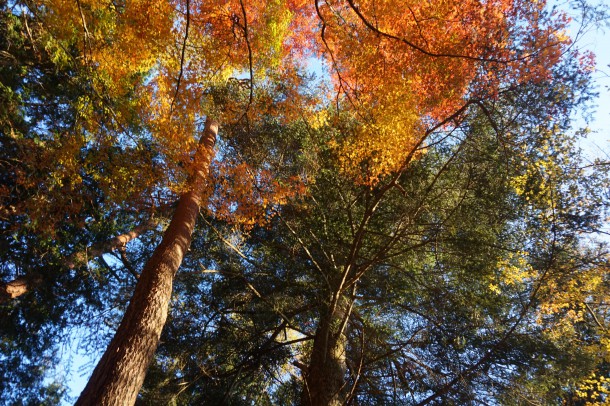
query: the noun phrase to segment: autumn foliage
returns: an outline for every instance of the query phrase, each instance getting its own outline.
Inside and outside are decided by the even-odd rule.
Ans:
[[[138,357],[137,376],[128,391],[134,402],[158,344],[170,305],[197,318],[222,316],[204,326],[217,328],[219,339],[210,347],[229,359],[222,363],[198,346],[191,358],[175,355],[180,333],[167,332],[167,366],[158,360],[155,371],[190,383],[176,393],[202,385],[221,405],[229,396],[215,398],[218,382],[246,371],[249,378],[268,353],[279,354],[274,368],[302,385],[286,397],[304,404],[348,404],[362,394],[363,402],[387,401],[391,375],[395,399],[410,392],[414,404],[469,401],[483,395],[468,387],[489,387],[487,370],[504,366],[501,350],[507,354],[504,394],[529,387],[519,353],[506,350],[511,345],[527,351],[537,345],[568,353],[574,342],[586,342],[581,354],[597,363],[576,381],[563,385],[574,399],[600,400],[610,392],[605,366],[610,358],[603,306],[607,289],[604,248],[595,252],[595,265],[582,259],[587,243],[578,236],[598,227],[603,203],[575,198],[600,188],[602,175],[568,168],[579,159],[567,132],[572,113],[586,97],[593,56],[579,53],[566,33],[570,18],[539,0],[270,0],[266,1],[134,0],[37,0],[4,2],[0,100],[1,161],[0,212],[6,262],[1,279],[7,293],[11,281],[20,281],[19,298],[46,281],[56,290],[90,275],[88,252],[98,258],[99,298],[89,285],[66,300],[94,306],[123,300],[107,282],[108,274],[134,296],[109,350],[93,375],[101,381]],[[138,287],[122,283],[102,251],[112,251]],[[139,265],[131,264],[126,243],[106,243],[126,234],[130,243],[148,233],[150,240],[129,253]],[[172,301],[176,272],[185,259],[192,285],[177,281],[181,293]],[[251,332],[258,347],[236,355],[231,350]],[[216,364],[214,373],[188,370],[195,358]],[[163,386],[160,379],[147,385],[146,396]],[[108,394],[92,380],[86,392]],[[209,308],[192,312],[188,300]],[[403,329],[411,334],[407,341],[396,341]],[[120,393],[122,377],[111,386]],[[234,341],[221,337],[230,330]]]
[[[282,1],[256,2],[228,1],[211,3],[158,1],[152,2],[129,2],[111,7],[94,1],[67,2],[58,0],[42,3],[45,27],[66,46],[77,46],[83,56],[80,64],[94,73],[91,77],[94,91],[105,97],[121,96],[135,91],[137,115],[161,149],[170,172],[180,171],[174,165],[187,163],[195,141],[193,136],[206,114],[212,114],[225,123],[254,120],[268,113],[291,119],[310,114],[312,104],[292,89],[298,87],[307,56],[325,59],[340,104],[338,112],[350,115],[355,123],[350,134],[334,144],[345,172],[360,182],[372,184],[384,175],[401,170],[414,152],[424,150],[427,131],[441,125],[467,102],[497,98],[498,93],[519,83],[545,80],[571,42],[564,32],[568,19],[563,13],[546,11],[544,2],[516,1],[420,2],[322,2]],[[236,74],[246,78],[244,97],[220,100],[210,90],[225,86]],[[287,100],[270,103],[263,93],[271,82],[282,82]],[[129,117],[119,109],[113,116],[119,126]],[[58,57],[69,58],[58,49]],[[86,120],[96,120],[94,112]]]

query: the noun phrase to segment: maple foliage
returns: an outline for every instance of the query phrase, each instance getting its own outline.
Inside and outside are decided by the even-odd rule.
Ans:
[[[403,170],[411,159],[425,150],[425,137],[469,102],[496,98],[498,93],[519,83],[544,80],[571,42],[563,33],[567,19],[562,13],[545,11],[545,2],[510,1],[428,2],[336,2],[276,1],[262,2],[227,1],[211,4],[187,1],[128,2],[107,7],[106,3],[93,0],[80,1],[48,0],[27,3],[26,8],[44,27],[42,36],[56,63],[74,67],[91,88],[74,103],[78,114],[70,136],[52,136],[41,154],[29,154],[33,168],[54,161],[60,165],[45,182],[51,190],[74,190],[82,184],[84,165],[103,165],[106,156],[119,149],[123,158],[104,168],[104,175],[93,179],[111,201],[151,207],[156,204],[151,194],[163,187],[180,194],[190,171],[196,136],[209,114],[226,125],[254,123],[270,114],[286,122],[306,118],[310,121],[326,96],[307,97],[300,89],[306,58],[315,56],[327,60],[328,72],[334,80],[338,109],[324,120],[343,113],[354,119],[350,130],[330,142],[337,152],[339,164],[355,181],[372,184],[390,173]],[[50,230],[55,227],[43,208],[52,204],[60,212],[78,212],[80,202],[63,206],[50,194],[28,202],[16,211],[29,213],[34,222]],[[240,182],[253,186],[253,177],[242,170]],[[25,188],[32,188],[36,180],[20,178]],[[138,184],[133,184],[131,173],[140,172]],[[278,191],[278,203],[286,193]]]
[[[263,116],[270,106],[265,99],[254,96],[255,89],[264,87],[269,80],[281,81],[286,88],[299,84],[298,70],[307,55],[318,55],[327,61],[344,109],[359,123],[353,134],[338,147],[342,163],[348,172],[364,163],[369,173],[351,175],[373,184],[379,177],[403,168],[410,151],[422,147],[425,131],[440,124],[469,100],[494,98],[501,89],[519,83],[544,80],[571,42],[564,32],[568,19],[562,13],[545,11],[545,2],[512,1],[426,2],[329,2],[278,1],[266,2],[227,1],[211,4],[165,1],[128,3],[107,8],[104,2],[80,1],[75,8],[71,2],[55,1],[44,3],[45,25],[60,39],[80,48],[86,64],[95,71],[93,86],[102,95],[124,94],[136,84],[140,119],[144,119],[169,162],[186,163],[195,141],[192,136],[205,113],[217,115],[221,122],[230,123],[251,115]],[[224,85],[231,77],[246,74],[249,96],[244,100],[224,100],[221,107],[210,101],[210,88]],[[287,115],[287,105],[300,106],[299,95],[293,92],[289,103],[272,104],[275,111]],[[144,83],[140,80],[145,73],[149,76]]]
[[[468,101],[495,99],[498,93],[519,83],[545,80],[570,44],[570,40],[564,33],[568,18],[561,13],[545,11],[545,2],[516,1],[418,2],[362,2],[342,1],[315,2],[322,24],[323,52],[334,70],[336,86],[345,99],[346,108],[359,123],[354,135],[339,146],[341,159],[347,172],[357,176],[353,171],[363,163],[367,164],[361,181],[372,184],[381,176],[404,168],[405,162],[415,149],[423,149],[427,131],[440,125]]]
[[[578,59],[565,32],[569,19],[561,12],[549,11],[545,1],[510,0],[364,1],[341,0],[315,1],[293,0],[203,2],[192,0],[105,2],[97,0],[42,0],[10,3],[11,19],[24,21],[17,36],[21,47],[33,50],[34,64],[22,57],[22,67],[39,64],[49,69],[26,76],[12,71],[3,96],[15,108],[2,116],[3,143],[12,147],[2,164],[8,174],[0,187],[1,214],[6,235],[36,235],[36,245],[59,245],[53,257],[73,255],[81,246],[99,242],[155,215],[190,190],[189,181],[202,171],[194,154],[206,120],[221,122],[220,140],[207,177],[202,203],[210,222],[226,224],[242,239],[278,224],[281,207],[292,205],[306,214],[318,180],[331,173],[350,187],[368,199],[355,215],[364,218],[359,226],[352,225],[353,243],[342,265],[333,267],[325,281],[333,290],[331,303],[313,305],[331,311],[319,319],[331,319],[338,304],[373,265],[356,266],[360,249],[365,245],[367,235],[374,224],[377,203],[436,145],[447,140],[438,135],[458,130],[477,109],[492,122],[495,108],[525,86],[543,86],[553,81],[563,62]],[[560,210],[548,209],[557,191],[551,179],[562,177],[555,155],[547,160],[531,159],[532,164],[510,180],[516,195],[530,203],[541,227],[552,227]],[[497,261],[498,278],[485,277],[481,283],[491,295],[520,288],[539,275],[531,268],[525,249]],[[602,291],[602,282],[580,291],[582,280],[555,280],[546,287],[567,286],[570,297],[548,295],[540,313],[551,318],[571,303]],[[333,90],[311,89],[306,73],[309,58],[324,62]],[[57,98],[55,114],[44,111],[39,122],[21,98],[32,101]],[[585,317],[583,309],[553,324],[553,330],[567,333]],[[42,91],[31,84],[43,77],[53,78],[51,71],[67,85],[56,89],[45,82]],[[299,142],[288,143],[278,128],[307,132]],[[574,76],[584,76],[593,63],[587,54],[576,64]],[[589,349],[596,360],[605,356],[603,339]],[[561,100],[550,100],[546,120],[563,107]],[[451,192],[438,205],[444,210],[460,199]],[[319,178],[313,169],[318,155],[328,167]],[[311,148],[304,159],[289,156],[292,148]],[[14,264],[6,268],[7,276],[19,276],[23,269]],[[509,145],[515,132],[494,129]],[[543,139],[551,138],[560,132],[550,128]],[[555,146],[549,141],[540,150],[552,150]],[[300,143],[313,134],[321,139]],[[600,384],[590,379],[582,387]],[[428,197],[429,190],[413,188]],[[12,51],[13,42],[7,40],[6,49]],[[107,227],[108,219],[121,219]]]

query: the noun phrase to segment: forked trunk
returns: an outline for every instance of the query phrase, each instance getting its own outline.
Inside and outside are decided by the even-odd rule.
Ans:
[[[134,294],[121,323],[115,335],[95,369],[75,405],[133,405],[143,383],[147,369],[157,348],[161,332],[166,320],[172,289],[173,279],[191,242],[191,238],[201,203],[206,174],[213,155],[213,150],[218,128],[217,123],[208,118],[195,158],[196,172],[191,180],[190,190],[180,197],[176,210],[162,241],[146,264],[137,283]]]
[[[306,373],[301,401],[304,406],[337,406],[344,405],[346,400],[346,350],[345,319],[349,310],[347,305],[344,301],[336,306],[334,312],[329,309],[323,309],[314,340],[309,366]]]

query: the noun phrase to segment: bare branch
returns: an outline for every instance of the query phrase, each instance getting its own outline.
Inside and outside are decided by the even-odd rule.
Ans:
[[[170,117],[173,112],[174,105],[178,95],[181,82],[183,76],[184,66],[186,47],[188,39],[190,22],[190,0],[186,0],[186,20],[185,33],[181,53],[180,68],[179,75],[177,81],[175,93],[170,107]]]

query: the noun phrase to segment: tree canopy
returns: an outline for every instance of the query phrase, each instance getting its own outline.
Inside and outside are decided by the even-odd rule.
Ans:
[[[242,404],[246,405],[439,404],[605,404],[610,393],[608,246],[599,238],[607,215],[608,167],[583,158],[572,121],[592,97],[593,55],[580,52],[566,32],[570,18],[543,1],[515,0],[351,1],[173,1],[28,0],[0,2],[0,180],[0,312],[4,321],[0,329],[0,389],[8,404],[59,404],[69,383],[49,379],[61,361],[61,346],[80,333],[89,351],[104,353],[77,404]],[[583,16],[599,12],[582,5]],[[312,75],[310,64],[324,66]]]

